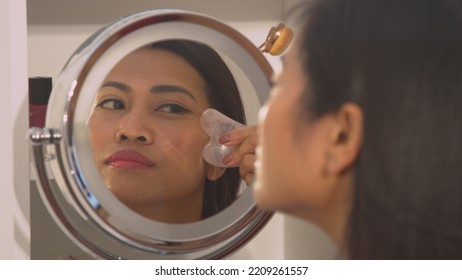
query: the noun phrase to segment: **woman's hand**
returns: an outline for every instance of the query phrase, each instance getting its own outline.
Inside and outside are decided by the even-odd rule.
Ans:
[[[239,166],[239,172],[244,181],[248,184],[253,180],[255,173],[255,168],[254,164],[256,159],[256,154],[255,154],[257,143],[257,125],[248,126],[235,129],[220,137],[219,142],[227,146],[236,146],[236,149],[228,155],[223,159],[223,163],[231,167],[234,166]]]

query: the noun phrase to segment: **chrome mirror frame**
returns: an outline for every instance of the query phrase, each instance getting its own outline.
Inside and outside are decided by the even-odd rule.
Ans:
[[[233,73],[245,80],[256,94],[257,102],[264,103],[268,96],[272,71],[271,67],[260,51],[245,36],[218,20],[201,14],[178,10],[152,10],[135,14],[118,20],[97,32],[83,44],[70,58],[53,87],[48,110],[45,128],[33,128],[29,132],[41,197],[54,220],[72,241],[95,258],[110,259],[217,259],[225,257],[250,240],[271,218],[272,214],[257,208],[253,200],[250,186],[229,208],[214,216],[196,223],[175,225],[153,221],[136,214],[112,196],[98,175],[91,157],[87,131],[85,127],[91,106],[92,98],[85,98],[95,92],[95,88],[118,60],[138,47],[157,40],[176,39],[196,40],[208,44],[237,65],[241,73]],[[240,88],[241,92],[249,88]]]

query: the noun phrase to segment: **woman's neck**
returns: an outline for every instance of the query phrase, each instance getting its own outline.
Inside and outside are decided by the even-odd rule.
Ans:
[[[174,202],[151,203],[139,204],[141,203],[132,204],[126,203],[127,207],[128,207],[137,213],[147,218],[157,221],[167,223],[188,223],[195,222],[201,220],[202,212],[202,207],[203,201],[202,196],[195,198],[190,198],[186,201]]]
[[[325,231],[328,236],[332,239],[339,249],[340,258],[347,258],[347,241],[346,237],[348,224],[353,200],[353,191],[352,180],[347,176],[342,179],[336,190],[330,198],[328,202],[321,206],[315,209],[311,208],[306,208],[294,210],[293,212],[287,213],[315,224]]]

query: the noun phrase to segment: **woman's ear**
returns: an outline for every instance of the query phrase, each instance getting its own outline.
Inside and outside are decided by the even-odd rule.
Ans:
[[[337,110],[334,115],[334,124],[331,130],[327,164],[327,171],[333,174],[340,174],[351,166],[352,166],[354,162],[359,154],[363,138],[363,113],[361,109],[357,104],[351,103],[346,103]]]
[[[212,181],[216,181],[217,180],[225,173],[226,169],[227,168],[213,166],[213,165],[208,164],[206,177],[207,175],[208,180]]]

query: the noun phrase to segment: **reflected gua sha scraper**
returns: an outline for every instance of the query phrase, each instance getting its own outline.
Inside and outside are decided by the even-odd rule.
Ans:
[[[203,156],[206,161],[211,164],[218,167],[230,167],[223,163],[223,158],[232,152],[236,147],[225,146],[219,142],[219,137],[234,129],[239,127],[243,127],[244,125],[226,116],[218,111],[214,109],[207,109],[202,113],[201,120],[201,125],[202,127],[210,137],[210,141],[206,144],[203,150]]]

